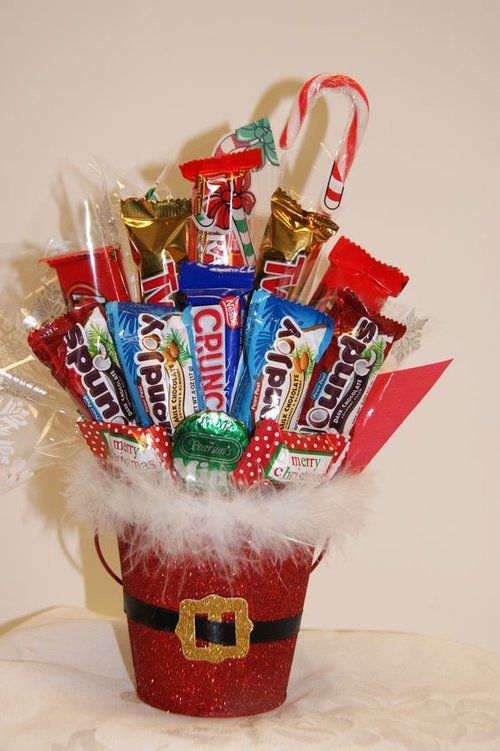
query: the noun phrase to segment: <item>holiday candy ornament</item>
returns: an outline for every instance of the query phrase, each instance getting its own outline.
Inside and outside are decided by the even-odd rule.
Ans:
[[[284,702],[310,574],[331,539],[333,545],[356,529],[367,493],[345,470],[360,471],[374,453],[365,438],[380,447],[397,425],[415,389],[394,389],[379,371],[392,343],[404,334],[404,326],[379,314],[388,297],[400,294],[408,279],[400,270],[383,264],[343,237],[330,253],[327,271],[318,267],[321,251],[339,229],[329,215],[338,205],[367,121],[368,101],[361,87],[349,77],[326,74],[309,80],[300,92],[281,138],[282,149],[292,146],[317,97],[330,91],[344,94],[353,107],[349,128],[337,154],[319,211],[308,211],[278,186],[277,159],[269,123],[265,118],[236,130],[215,146],[217,156],[183,164],[180,171],[193,184],[192,199],[163,197],[156,191],[122,200],[121,209],[142,283],[142,303],[125,300],[120,290],[106,287],[106,305],[66,295],[75,308],[32,331],[27,339],[34,354],[72,396],[81,415],[77,425],[93,455],[79,458],[70,474],[68,494],[75,517],[89,521],[97,533],[112,530],[118,539],[123,589],[138,696],[150,704],[171,712],[207,716],[241,716],[270,710]],[[266,207],[264,243],[253,242],[252,223],[263,171],[277,179],[258,209]],[[102,291],[107,269],[99,263],[95,288]]]

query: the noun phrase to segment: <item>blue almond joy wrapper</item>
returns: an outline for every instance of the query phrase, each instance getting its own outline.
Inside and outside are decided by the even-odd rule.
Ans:
[[[233,267],[184,262],[181,267],[179,281],[180,290],[186,297],[191,306],[197,355],[206,405],[208,409],[228,412],[242,348],[243,330],[248,297],[254,282],[254,267]]]
[[[183,312],[171,307],[134,303],[111,302],[106,305],[106,315],[139,424],[145,427],[155,423],[164,426],[170,435],[184,418],[204,408],[204,402],[193,337],[191,313],[189,306]]]
[[[296,426],[315,364],[319,360],[332,339],[334,322],[332,318],[313,308],[283,299],[262,290],[257,290],[252,297],[248,313],[244,346],[244,360],[239,372],[231,410],[232,414],[252,431],[261,419],[273,419],[285,430],[293,430]]]

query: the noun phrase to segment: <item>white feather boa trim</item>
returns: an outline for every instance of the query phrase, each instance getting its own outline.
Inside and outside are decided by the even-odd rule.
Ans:
[[[329,543],[336,548],[359,530],[366,512],[367,483],[365,477],[342,475],[320,486],[293,486],[281,490],[268,487],[240,492],[225,497],[215,492],[194,496],[174,482],[168,473],[141,473],[127,468],[119,479],[100,465],[91,455],[81,451],[69,472],[67,492],[70,511],[77,520],[89,522],[97,532],[112,531],[131,540],[134,554],[140,555],[154,552],[160,560],[174,557],[191,556],[234,565],[244,548],[272,555],[278,560],[304,547],[321,548]]]

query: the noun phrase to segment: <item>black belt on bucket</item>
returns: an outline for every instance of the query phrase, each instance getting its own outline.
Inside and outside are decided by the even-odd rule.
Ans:
[[[179,621],[179,612],[154,605],[137,598],[124,591],[124,611],[131,620],[157,630],[167,632],[174,632]],[[299,633],[302,613],[290,617],[266,621],[252,621],[253,626],[249,639],[250,643],[262,643],[283,640],[295,636]],[[195,615],[195,638],[209,643],[227,646],[236,645],[236,631],[235,622],[210,621],[206,617]]]

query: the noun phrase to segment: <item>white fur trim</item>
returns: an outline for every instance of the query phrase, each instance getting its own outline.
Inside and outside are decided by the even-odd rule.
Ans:
[[[335,548],[359,530],[366,511],[367,484],[365,478],[341,475],[320,486],[294,486],[280,490],[268,487],[225,496],[214,492],[194,496],[174,483],[169,474],[126,470],[120,479],[102,468],[91,455],[81,451],[69,472],[67,494],[71,513],[76,519],[90,522],[98,532],[113,531],[118,535],[130,537],[129,527],[133,530],[134,553],[143,554],[154,551],[160,559],[189,555],[233,564],[246,545],[259,553],[265,551],[279,559],[304,546],[320,549],[329,541]]]

